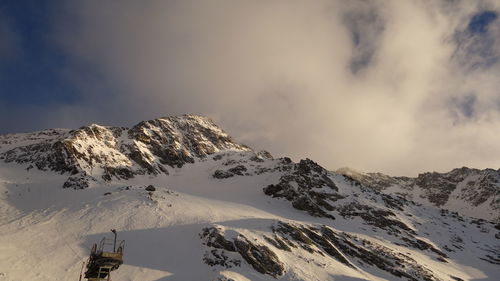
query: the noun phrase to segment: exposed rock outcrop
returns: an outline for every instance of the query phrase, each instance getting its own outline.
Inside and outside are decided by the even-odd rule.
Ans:
[[[257,271],[263,274],[267,274],[276,277],[283,275],[284,271],[284,265],[279,259],[277,255],[266,246],[262,244],[256,243],[249,240],[243,235],[239,234],[230,241],[224,237],[224,233],[222,229],[214,227],[205,228],[200,235],[206,246],[217,249],[221,249],[230,252],[236,252],[250,265]],[[204,262],[211,266],[218,265],[229,268],[235,265],[239,266],[241,264],[236,260],[228,258],[222,251],[220,255],[217,251],[212,250],[210,256],[205,255]]]
[[[286,265],[278,259],[278,253],[272,251],[283,251],[282,254],[302,255],[300,251],[305,251],[312,256],[316,255],[325,258],[329,258],[355,270],[362,266],[388,273],[396,277],[412,281],[438,281],[443,280],[430,269],[419,263],[409,255],[395,250],[379,243],[323,225],[302,224],[278,221],[271,226],[267,235],[253,233],[251,239],[233,230],[228,232],[222,227],[211,227],[203,229],[200,237],[205,245],[209,248],[204,257],[205,263],[211,266],[220,266],[226,268],[238,267],[242,265],[237,257],[241,257],[258,272],[276,277],[283,275]],[[423,241],[416,241],[418,249],[436,251],[440,258],[445,262],[446,255],[440,252],[431,245]]]
[[[327,226],[298,225],[289,223],[280,222],[273,229],[274,233],[283,239],[296,243],[301,247],[309,251],[321,251],[347,266],[354,268],[358,265],[362,264],[366,264],[388,272],[397,277],[402,277],[408,280],[417,281],[417,280],[434,281],[440,280],[427,268],[417,263],[414,259],[407,255],[395,251],[389,248],[346,233],[337,231]]]
[[[23,134],[0,136],[0,158],[7,162],[14,162],[31,166],[41,170],[48,170],[71,175],[64,185],[65,188],[85,188],[89,186],[89,179],[109,181],[113,178],[122,179],[128,179],[138,175],[151,174],[149,175],[168,174],[168,167],[181,167],[187,163],[192,163],[197,159],[202,159],[208,155],[223,151],[251,151],[248,147],[237,143],[211,120],[205,117],[192,115],[182,115],[141,122],[130,129],[115,127],[107,127],[93,124],[74,130],[49,130],[27,134]],[[239,169],[232,172],[240,173]]]
[[[269,185],[263,189],[264,193],[273,197],[280,198],[284,198],[292,203],[293,208],[305,211],[314,216],[333,218],[335,217],[328,212],[335,209],[331,203],[344,197],[337,193],[338,188],[335,184],[329,177],[329,172],[318,164],[309,159],[305,159],[296,164],[286,161],[284,165],[289,166],[284,175],[281,176],[278,183]]]
[[[343,168],[335,171],[364,186],[375,190],[405,197],[406,199],[420,201],[423,199],[435,206],[461,212],[466,215],[473,216],[477,215],[471,210],[481,205],[485,205],[482,209],[487,209],[491,210],[491,216],[481,218],[499,222],[500,202],[500,170],[486,169],[482,170],[463,167],[458,168],[446,173],[429,172],[420,174],[416,178],[404,177],[393,177],[379,173],[363,173],[347,168]],[[418,198],[414,198],[413,195],[415,190],[420,194]],[[459,204],[452,202],[463,202]],[[469,205],[471,208],[464,207]],[[458,206],[464,206],[460,209]]]

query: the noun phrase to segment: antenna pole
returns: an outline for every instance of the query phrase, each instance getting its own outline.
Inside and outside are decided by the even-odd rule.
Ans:
[[[111,229],[111,232],[115,233],[114,234],[114,243],[113,252],[117,251],[116,250],[116,246],[117,234],[115,229]]]
[[[85,260],[82,264],[82,268],[80,274],[79,281],[81,281],[82,277],[83,269],[85,264]]]

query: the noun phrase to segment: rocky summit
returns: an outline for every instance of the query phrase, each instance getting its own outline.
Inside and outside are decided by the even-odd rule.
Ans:
[[[0,280],[77,280],[92,244],[112,235],[109,229],[116,229],[120,238],[125,240],[124,264],[111,274],[113,280],[163,281],[207,280],[230,281],[267,280],[307,281],[400,280],[423,281],[496,280],[500,265],[500,202],[499,191],[500,170],[459,168],[446,173],[424,173],[414,178],[390,176],[378,173],[363,173],[347,168],[331,171],[310,159],[295,161],[287,157],[274,158],[268,151],[257,151],[237,142],[207,117],[193,115],[182,115],[143,121],[130,128],[90,125],[75,129],[52,129],[31,133],[0,135]]]
[[[36,168],[42,170],[50,170],[69,175],[63,187],[79,189],[88,187],[91,181],[99,179],[110,181],[114,178],[119,179],[128,179],[138,175],[168,173],[168,168],[181,167],[187,163],[192,163],[197,159],[201,159],[211,154],[224,150],[245,151],[250,149],[236,143],[209,118],[191,115],[168,117],[147,121],[143,121],[131,128],[110,127],[93,124],[74,130],[48,130],[27,134],[6,135],[0,137],[0,158],[9,163],[28,164],[27,169]]]

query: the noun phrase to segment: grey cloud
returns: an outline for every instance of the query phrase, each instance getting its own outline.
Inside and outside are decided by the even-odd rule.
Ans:
[[[351,56],[350,67],[351,71],[355,74],[365,68],[371,63],[372,63],[384,30],[384,23],[381,9],[383,9],[383,5],[380,5],[380,2],[376,1],[371,2],[359,0],[357,1],[350,1],[346,10],[343,16],[343,21],[350,33],[353,46],[352,45],[353,51]]]
[[[455,60],[464,68],[468,71],[472,71],[479,68],[490,68],[499,62],[500,55],[500,51],[498,47],[500,44],[500,25],[497,21],[490,24],[487,31],[483,32],[473,32],[468,28],[457,32],[454,37],[457,45],[453,58]]]
[[[468,73],[452,56],[457,48],[453,36],[457,30],[463,30],[467,20],[479,7],[469,1],[444,2],[424,1],[222,1],[73,1],[66,5],[66,16],[58,19],[55,37],[62,48],[75,60],[75,64],[92,70],[97,78],[87,79],[79,68],[68,70],[68,78],[78,84],[86,95],[78,106],[59,109],[46,116],[44,124],[59,124],[61,117],[69,118],[65,125],[78,124],[89,120],[105,124],[130,125],[139,120],[174,114],[193,113],[210,115],[238,139],[258,149],[266,149],[277,155],[287,155],[296,159],[309,157],[332,169],[344,166],[393,174],[412,174],[428,170],[446,170],[459,166],[498,167],[500,157],[499,136],[500,116],[496,107],[499,86],[497,66]],[[462,104],[462,115],[474,114],[474,120],[456,125],[450,100],[464,101],[468,93],[475,93],[477,101]],[[496,40],[492,50],[500,48]]]
[[[458,123],[466,121],[470,121],[470,119],[474,118],[476,114],[475,108],[477,103],[477,96],[473,93],[471,94],[453,98],[450,102],[452,113],[455,119],[455,123]]]

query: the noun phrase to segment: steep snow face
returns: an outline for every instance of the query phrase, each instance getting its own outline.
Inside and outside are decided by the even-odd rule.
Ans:
[[[111,237],[110,228],[118,229],[119,238],[126,240],[124,263],[112,276],[112,280],[162,281],[207,280],[228,281],[267,280],[308,281],[397,280],[426,281],[495,280],[500,266],[500,226],[486,220],[474,219],[441,209],[431,204],[424,205],[408,200],[410,195],[421,194],[426,201],[426,190],[436,192],[438,182],[461,181],[448,197],[480,198],[462,190],[471,179],[481,183],[480,174],[457,172],[445,179],[423,176],[420,183],[427,189],[414,187],[416,179],[367,175],[362,179],[329,171],[309,159],[294,162],[288,158],[275,159],[267,152],[256,152],[235,142],[209,119],[200,116],[186,115],[142,122],[130,129],[91,125],[75,130],[47,130],[30,134],[0,136],[0,200],[0,280],[76,280],[92,245],[105,236]],[[371,176],[379,187],[373,189],[367,183]]]
[[[27,169],[35,168],[69,174],[68,180],[64,183],[64,187],[78,188],[85,188],[97,180],[109,181],[113,178],[124,179],[132,178],[137,175],[168,173],[169,168],[178,167],[217,152],[224,151],[251,151],[248,147],[236,143],[221,129],[206,117],[191,115],[178,116],[161,118],[142,122],[130,129],[114,127],[107,127],[93,124],[74,130],[48,130],[27,134],[18,134],[2,136],[0,140],[0,158],[7,162],[15,162],[21,164],[25,164]]]
[[[500,170],[487,169],[481,170],[464,167],[455,169],[447,173],[439,173],[435,172],[419,174],[417,178],[401,177],[393,177],[379,173],[363,173],[347,168],[343,168],[336,171],[338,173],[348,176],[366,186],[385,193],[403,196],[409,200],[430,204],[469,216],[500,222]]]

